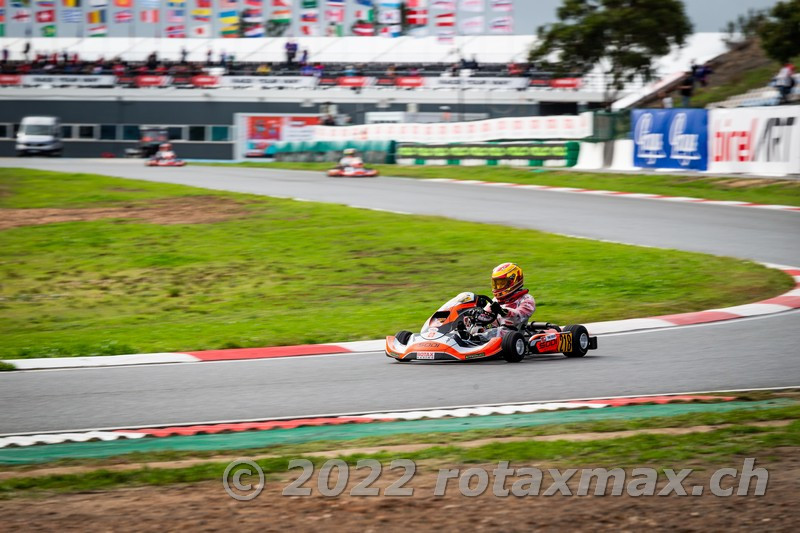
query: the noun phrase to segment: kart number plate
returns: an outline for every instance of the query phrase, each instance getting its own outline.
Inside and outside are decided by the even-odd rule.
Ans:
[[[435,359],[435,352],[417,352],[417,359],[422,359],[431,360]]]

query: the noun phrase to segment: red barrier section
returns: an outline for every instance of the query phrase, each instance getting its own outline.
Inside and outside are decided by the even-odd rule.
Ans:
[[[300,345],[296,346],[255,348],[216,350],[192,352],[183,352],[196,357],[202,361],[214,361],[292,357],[296,356],[330,354],[351,353],[351,351],[336,345]]]
[[[228,432],[257,431],[276,429],[293,429],[298,427],[307,426],[340,425],[354,423],[369,423],[379,421],[391,421],[395,419],[383,419],[377,420],[358,417],[327,417],[323,418],[316,418],[235,423],[188,426],[181,426],[161,428],[126,430],[120,430],[116,432],[133,433],[140,433],[155,437],[186,436],[201,434],[212,434]]]
[[[652,317],[653,318],[667,321],[677,325],[686,325],[713,322],[740,318],[742,316],[720,311],[702,311],[692,313],[668,315]]]

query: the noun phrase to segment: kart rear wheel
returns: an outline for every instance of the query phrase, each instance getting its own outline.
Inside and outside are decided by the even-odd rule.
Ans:
[[[590,337],[586,328],[582,325],[568,325],[563,328],[563,331],[572,333],[572,342],[571,344],[572,350],[568,352],[564,352],[564,355],[569,358],[578,358],[583,357],[588,353],[590,345]]]
[[[398,332],[395,337],[397,341],[404,345],[408,345],[408,342],[413,334],[409,331],[404,330],[399,332]]]
[[[510,363],[518,363],[522,361],[526,353],[526,345],[524,336],[518,332],[510,333],[503,338],[501,346],[502,350],[502,355],[505,360]]]

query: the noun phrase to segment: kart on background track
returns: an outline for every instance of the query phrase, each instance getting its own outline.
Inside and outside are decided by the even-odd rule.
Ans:
[[[185,161],[178,159],[167,159],[151,158],[146,161],[146,166],[172,167],[181,167],[186,165]]]
[[[583,357],[591,350],[597,349],[597,338],[591,336],[583,325],[560,326],[548,323],[530,323],[517,330],[506,330],[504,336],[485,334],[499,315],[485,309],[493,302],[486,296],[465,292],[446,303],[427,320],[418,335],[404,330],[393,336],[387,336],[385,352],[387,356],[401,362],[414,361],[467,361],[487,359],[499,356],[511,363],[521,362],[527,355],[562,354],[571,358]]]
[[[378,171],[374,169],[369,169],[362,166],[351,166],[349,167],[338,167],[331,169],[327,172],[328,177],[363,178],[378,177]]]

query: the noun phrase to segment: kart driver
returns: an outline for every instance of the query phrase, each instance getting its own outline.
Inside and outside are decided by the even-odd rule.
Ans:
[[[159,150],[155,153],[155,158],[161,160],[170,160],[175,159],[176,156],[172,148],[170,143],[164,143],[159,146]]]
[[[363,160],[356,155],[356,150],[352,148],[348,148],[343,151],[343,156],[339,162],[340,168],[353,167],[359,167],[363,166]]]
[[[492,291],[494,296],[494,301],[486,310],[494,313],[498,316],[492,326],[499,326],[512,329],[516,329],[526,324],[535,311],[536,305],[534,298],[524,286],[523,272],[519,266],[513,263],[503,263],[494,269],[491,276]]]

